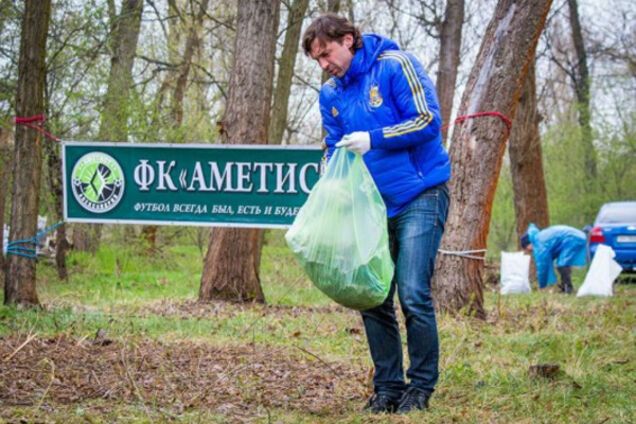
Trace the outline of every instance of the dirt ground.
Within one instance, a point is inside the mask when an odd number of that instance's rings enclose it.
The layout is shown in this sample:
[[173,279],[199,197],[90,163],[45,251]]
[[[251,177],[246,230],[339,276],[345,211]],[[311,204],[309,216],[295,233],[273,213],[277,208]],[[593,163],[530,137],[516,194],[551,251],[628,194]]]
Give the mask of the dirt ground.
[[300,307],[251,303],[238,303],[217,301],[205,302],[201,302],[193,300],[180,301],[166,300],[161,300],[148,305],[144,305],[143,310],[138,312],[137,316],[160,316],[167,317],[212,319],[216,317],[230,318],[237,315],[246,310],[254,311],[264,316],[281,312],[285,313],[293,317],[319,312],[322,313],[346,313],[358,316],[355,312],[342,306],[336,304],[327,306],[304,306]]
[[349,402],[362,403],[367,394],[365,390],[367,377],[363,370],[355,370],[343,364],[328,363],[308,352],[266,348],[259,346],[221,347],[191,343],[174,344],[145,339],[125,341],[110,341],[106,335],[97,335],[91,339],[77,339],[62,335],[54,338],[46,338],[24,335],[0,338],[0,405],[11,406],[23,405],[54,408],[56,404],[66,405],[101,399],[145,404],[150,407],[174,408],[176,413],[195,408],[206,408],[228,415],[249,413],[257,408],[280,408],[310,412],[321,415],[344,412]]

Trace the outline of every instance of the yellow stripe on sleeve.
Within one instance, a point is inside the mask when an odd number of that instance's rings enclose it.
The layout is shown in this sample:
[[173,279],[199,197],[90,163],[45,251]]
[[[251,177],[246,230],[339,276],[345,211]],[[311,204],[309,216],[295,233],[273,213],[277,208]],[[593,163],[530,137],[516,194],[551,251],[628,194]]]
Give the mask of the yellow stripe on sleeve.
[[408,121],[394,126],[383,128],[383,134],[385,138],[389,138],[398,136],[412,132],[418,131],[424,128],[431,122],[433,117],[428,108],[423,87],[417,75],[412,63],[403,52],[395,51],[390,51],[382,54],[379,58],[379,60],[395,59],[399,62],[410,87],[416,109],[419,114],[417,118]]

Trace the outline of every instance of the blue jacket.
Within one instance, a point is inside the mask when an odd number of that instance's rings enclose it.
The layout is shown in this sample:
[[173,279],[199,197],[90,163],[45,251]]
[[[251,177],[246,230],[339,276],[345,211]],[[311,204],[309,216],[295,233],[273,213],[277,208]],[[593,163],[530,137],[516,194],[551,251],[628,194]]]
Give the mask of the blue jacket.
[[386,204],[388,217],[395,216],[416,197],[427,189],[447,181],[450,177],[450,163],[448,155],[441,142],[441,118],[434,87],[418,60],[408,53],[401,51],[395,42],[374,34],[364,34],[363,47],[356,51],[349,68],[341,78],[333,77],[324,84],[320,93],[320,108],[324,127],[326,131],[327,159],[333,154],[334,145],[345,135],[355,131],[368,131],[371,138],[371,149],[363,158]]
[[542,230],[538,229],[535,224],[530,224],[527,231],[531,243],[533,248],[533,254],[536,264],[539,287],[543,288],[549,285],[553,285],[557,280],[553,267],[553,263],[556,259],[556,267],[569,266],[583,266],[587,263],[586,256],[586,235],[581,231],[571,227],[560,225],[548,227]]

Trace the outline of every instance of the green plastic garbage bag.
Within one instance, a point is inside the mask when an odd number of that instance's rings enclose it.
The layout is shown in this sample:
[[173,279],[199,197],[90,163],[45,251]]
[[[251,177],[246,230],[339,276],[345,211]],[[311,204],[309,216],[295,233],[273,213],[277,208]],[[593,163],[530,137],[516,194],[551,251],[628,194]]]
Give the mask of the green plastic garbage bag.
[[324,293],[339,304],[358,310],[365,310],[382,304],[388,294],[394,270],[388,244],[386,207],[360,155],[337,148],[324,174],[313,188],[306,202],[300,210],[293,224],[285,236],[288,244],[304,268],[312,282]]

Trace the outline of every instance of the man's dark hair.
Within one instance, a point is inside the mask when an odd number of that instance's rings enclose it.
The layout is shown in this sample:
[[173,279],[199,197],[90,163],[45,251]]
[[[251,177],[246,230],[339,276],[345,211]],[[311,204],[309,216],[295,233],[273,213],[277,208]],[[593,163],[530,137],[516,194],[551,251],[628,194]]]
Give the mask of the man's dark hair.
[[324,13],[313,21],[306,30],[303,35],[302,45],[305,54],[309,56],[311,52],[311,45],[315,39],[319,39],[322,44],[330,41],[334,41],[341,43],[344,36],[348,34],[352,35],[354,40],[353,45],[354,51],[362,47],[362,38],[359,29],[352,24],[348,19],[332,13]]

